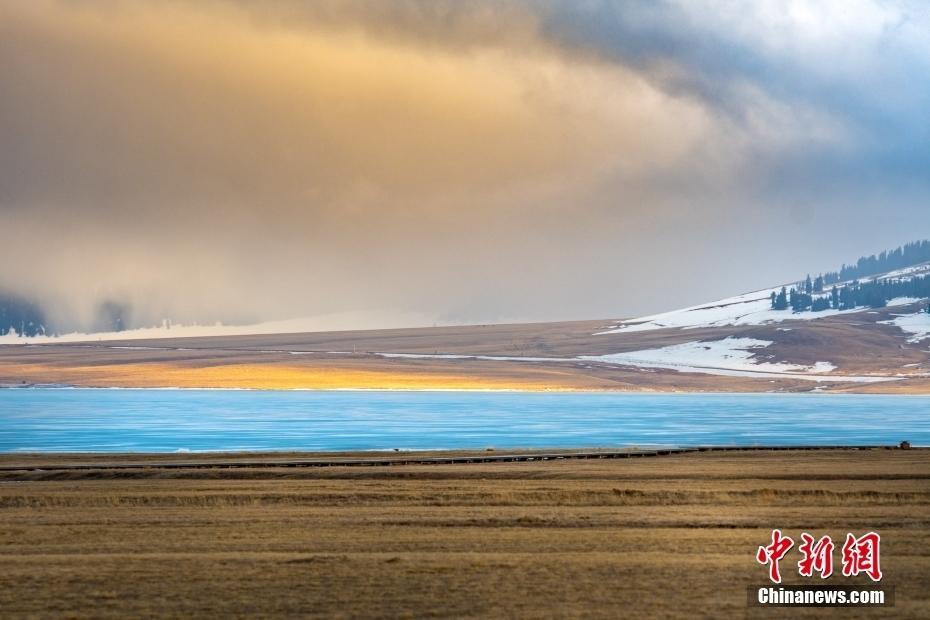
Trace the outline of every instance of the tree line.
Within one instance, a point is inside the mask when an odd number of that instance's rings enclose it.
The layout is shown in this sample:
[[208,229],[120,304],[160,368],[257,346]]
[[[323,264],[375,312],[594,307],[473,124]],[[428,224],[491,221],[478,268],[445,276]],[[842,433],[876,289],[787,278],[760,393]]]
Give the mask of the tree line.
[[909,243],[890,251],[885,251],[879,254],[865,257],[860,257],[855,265],[843,265],[839,271],[826,273],[821,276],[823,285],[831,285],[836,283],[852,281],[904,268],[926,262],[930,262],[930,241],[924,240]]
[[918,298],[930,298],[930,277],[922,276],[905,280],[893,279],[879,279],[863,282],[857,280],[842,286],[833,285],[827,293],[818,295],[814,288],[813,283],[809,278],[802,287],[788,289],[784,286],[778,293],[772,292],[770,297],[772,310],[786,310],[790,308],[793,312],[812,311],[817,312],[831,309],[840,310],[849,310],[861,307],[876,308],[884,308],[889,300],[901,297]]
[[846,310],[862,307],[877,308],[885,307],[890,300],[899,297],[930,298],[930,276],[913,277],[905,280],[896,278],[877,279],[862,282],[862,278],[909,267],[930,261],[930,241],[924,240],[910,243],[892,250],[858,259],[856,265],[843,265],[840,270],[819,275],[812,279],[809,274],[803,282],[792,288],[783,287],[780,291],[771,293],[771,306],[773,310],[812,311],[817,312],[831,309]]
[[[19,295],[0,291],[0,336],[7,335],[14,331],[17,335],[30,337],[40,335],[58,335],[58,326],[51,324],[41,306],[37,303]],[[98,305],[89,330],[96,332],[122,331],[131,328],[131,308],[128,303],[106,300]]]
[[13,331],[20,335],[31,336],[46,334],[46,319],[42,310],[36,303],[22,297],[10,294],[0,293],[0,335],[6,335]]

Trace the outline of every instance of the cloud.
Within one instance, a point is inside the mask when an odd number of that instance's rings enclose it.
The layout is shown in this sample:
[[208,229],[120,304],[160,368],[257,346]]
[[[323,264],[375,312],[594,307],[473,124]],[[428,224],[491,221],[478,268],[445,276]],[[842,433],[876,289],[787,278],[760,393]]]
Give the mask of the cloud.
[[[792,264],[760,274],[747,267],[713,287],[687,282],[674,292],[657,283],[684,272],[696,275],[727,260],[723,245],[742,237],[738,251],[759,257],[800,226],[784,214],[812,204],[806,224],[815,227],[839,212],[868,213],[903,176],[909,187],[895,195],[900,213],[914,214],[927,192],[917,173],[927,161],[924,88],[907,88],[928,62],[924,15],[914,5],[799,3],[782,12],[768,2],[737,10],[730,3],[394,2],[134,2],[40,0],[0,3],[0,155],[0,286],[40,298],[59,322],[90,326],[101,303],[111,299],[131,306],[136,323],[246,321],[365,311],[460,321],[560,318],[629,314],[691,300],[787,272]],[[871,231],[866,226],[851,238],[792,260],[825,257],[828,249],[850,251]],[[661,246],[695,255],[684,268],[678,255],[654,251]],[[757,226],[770,231],[753,245],[747,232]],[[628,269],[649,253],[651,270]]]

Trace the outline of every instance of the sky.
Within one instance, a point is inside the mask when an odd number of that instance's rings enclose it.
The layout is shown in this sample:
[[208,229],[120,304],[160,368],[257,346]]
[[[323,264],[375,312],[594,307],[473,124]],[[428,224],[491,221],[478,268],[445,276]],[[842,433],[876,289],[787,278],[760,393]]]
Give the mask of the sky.
[[86,330],[107,301],[130,307],[132,323],[250,323],[317,316],[326,329],[628,317],[661,311],[787,282],[930,234],[930,10],[924,2],[865,0],[756,1],[348,0],[296,1],[0,0],[0,289],[37,299],[57,325]]

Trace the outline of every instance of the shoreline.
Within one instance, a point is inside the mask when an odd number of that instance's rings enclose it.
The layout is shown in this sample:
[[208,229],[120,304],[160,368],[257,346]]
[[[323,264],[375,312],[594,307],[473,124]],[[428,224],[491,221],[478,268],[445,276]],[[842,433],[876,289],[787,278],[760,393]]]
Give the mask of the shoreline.
[[[474,448],[451,448],[344,450],[321,450],[303,451],[290,449],[226,450],[192,450],[165,452],[50,451],[46,450],[0,451],[0,473],[40,469],[47,471],[77,469],[203,468],[246,467],[268,468],[285,467],[390,466],[440,464],[470,464],[507,462],[643,458],[677,456],[695,453],[751,453],[888,451],[930,450],[930,445],[911,445],[905,449],[898,444],[852,444],[718,445],[684,446],[657,444],[640,444],[623,447],[515,448],[486,449]],[[45,464],[35,464],[40,458],[52,461]],[[193,456],[202,461],[190,461]]]
[[641,396],[723,396],[760,397],[785,396],[808,397],[822,396],[837,397],[908,397],[913,398],[930,397],[930,391],[882,392],[846,390],[842,391],[819,390],[793,391],[683,390],[587,388],[484,388],[404,387],[397,388],[385,387],[328,387],[324,388],[304,387],[247,387],[183,386],[131,386],[67,385],[49,384],[15,385],[0,385],[0,393],[20,391],[93,391],[214,392],[353,393],[424,393],[497,394],[573,394]]

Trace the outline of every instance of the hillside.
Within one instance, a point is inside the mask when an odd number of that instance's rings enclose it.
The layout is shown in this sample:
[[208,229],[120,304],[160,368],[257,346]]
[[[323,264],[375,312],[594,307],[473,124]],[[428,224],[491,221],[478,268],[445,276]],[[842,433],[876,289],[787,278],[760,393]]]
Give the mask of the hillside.
[[[829,287],[822,286],[822,276],[665,313],[623,320],[359,331],[113,340],[74,342],[38,339],[27,345],[0,345],[0,385],[66,384],[80,386],[427,389],[485,389],[677,391],[829,391],[930,393],[930,323],[925,290],[930,281],[930,261],[854,280],[833,282]],[[791,299],[790,308],[777,309],[780,295]]]

